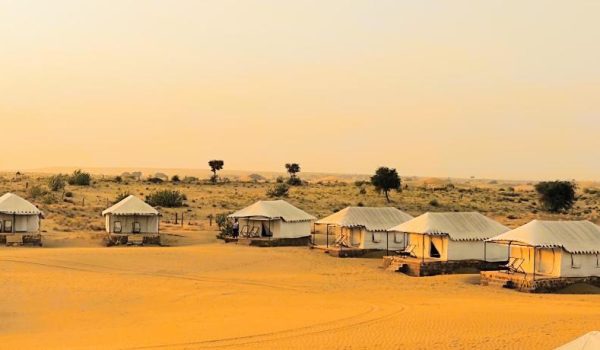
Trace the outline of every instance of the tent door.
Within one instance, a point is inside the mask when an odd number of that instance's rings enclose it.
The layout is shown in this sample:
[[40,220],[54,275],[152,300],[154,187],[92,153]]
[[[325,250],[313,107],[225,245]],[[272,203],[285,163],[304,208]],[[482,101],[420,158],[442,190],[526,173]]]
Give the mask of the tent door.
[[270,222],[268,221],[263,221],[262,224],[261,236],[264,237],[271,237],[272,235],[272,231],[271,231],[269,226]]
[[431,239],[430,242],[430,257],[435,258],[440,258],[441,256],[440,252],[439,251],[436,247],[433,241],[433,239]]

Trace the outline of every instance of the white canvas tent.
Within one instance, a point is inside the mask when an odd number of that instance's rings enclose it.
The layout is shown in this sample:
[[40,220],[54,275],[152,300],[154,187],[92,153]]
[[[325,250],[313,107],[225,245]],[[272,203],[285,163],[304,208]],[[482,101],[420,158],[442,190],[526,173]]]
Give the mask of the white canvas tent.
[[485,243],[486,239],[508,231],[509,228],[477,212],[456,212],[434,213],[430,212],[392,228],[389,231],[407,233],[407,251],[417,258],[426,259],[436,259],[442,261],[477,260],[494,262],[508,260],[507,249],[501,245],[490,243]]
[[548,221],[534,220],[518,228],[492,238],[488,241],[504,244],[509,246],[511,260],[517,259],[520,272],[527,274],[538,275],[549,277],[577,277],[600,276],[600,227],[588,221]]
[[238,219],[240,230],[240,235],[246,235],[256,237],[269,237],[274,239],[293,238],[308,237],[311,233],[311,225],[316,218],[283,200],[276,200],[274,201],[259,201],[230,215],[229,218]]
[[0,197],[0,233],[4,234],[17,233],[34,233],[38,234],[40,232],[41,220],[44,216],[42,212],[34,205],[28,201],[17,195],[12,193],[7,193]]
[[596,350],[600,349],[600,331],[592,331],[570,342],[555,349],[556,350]]
[[325,225],[328,234],[332,228],[335,235],[335,244],[344,247],[350,247],[358,249],[376,249],[380,250],[389,249],[400,249],[404,248],[404,235],[388,232],[388,229],[395,226],[412,219],[412,216],[394,207],[348,207],[318,221],[314,224],[321,225]]
[[106,230],[108,233],[123,234],[139,233],[144,234],[159,234],[159,221],[160,213],[154,208],[137,197],[131,195],[102,212],[102,214],[105,218]]

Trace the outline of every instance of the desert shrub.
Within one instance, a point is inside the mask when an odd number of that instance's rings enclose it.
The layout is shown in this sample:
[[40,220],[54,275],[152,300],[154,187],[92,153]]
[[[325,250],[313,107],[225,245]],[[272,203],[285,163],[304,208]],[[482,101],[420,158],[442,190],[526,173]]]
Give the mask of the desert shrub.
[[215,220],[216,223],[222,236],[232,236],[233,234],[233,223],[229,220],[228,219],[228,214],[226,213],[221,213],[216,215]]
[[159,184],[163,183],[163,180],[161,178],[155,177],[151,177],[146,180],[149,182],[155,184]]
[[181,181],[184,183],[188,184],[195,183],[199,182],[199,179],[196,177],[191,176],[187,176]]
[[156,206],[172,208],[177,207],[182,207],[184,203],[185,197],[179,191],[163,190],[152,193],[146,197],[146,202],[152,206]]
[[301,186],[303,185],[303,181],[298,177],[296,176],[292,176],[294,177],[290,177],[287,181],[287,184],[291,186]]
[[41,197],[46,195],[48,192],[40,186],[36,185],[31,187],[30,187],[28,191],[30,197],[34,199],[37,199]]
[[72,198],[74,196],[72,192],[68,191],[64,193],[64,197]]
[[50,193],[47,193],[43,195],[41,199],[42,203],[47,205],[57,203],[58,201],[54,194]]
[[440,205],[437,199],[433,199],[429,201],[429,205],[434,207],[438,207]]
[[80,170],[75,170],[72,175],[68,178],[68,184],[70,185],[85,186],[89,186],[91,183],[91,176],[90,174],[79,169]]
[[248,176],[253,182],[257,183],[256,182],[264,181],[265,179],[262,175],[258,174],[251,174]]
[[124,179],[120,176],[116,176],[114,179],[115,182],[117,183],[121,183],[123,180]]
[[535,189],[538,193],[540,205],[546,210],[552,212],[558,212],[562,210],[566,210],[572,208],[576,200],[575,192],[577,187],[574,182],[566,181],[551,181],[549,182],[541,182],[535,185]]
[[359,207],[364,207],[364,203],[362,202],[358,202],[357,205]]
[[56,192],[63,190],[65,188],[66,184],[65,176],[61,174],[57,174],[59,175],[54,175],[49,178],[48,181],[48,186],[51,191]]
[[171,182],[175,183],[179,183],[181,181],[179,176],[178,175],[174,175],[173,177],[172,175]]
[[120,192],[115,198],[113,202],[113,204],[115,204],[121,201],[130,196],[130,193],[128,192]]
[[589,194],[595,195],[596,194],[600,193],[600,190],[599,190],[595,188],[585,188],[583,191],[584,193]]
[[287,184],[283,183],[278,183],[273,187],[267,190],[266,195],[269,197],[288,197],[289,193],[289,187]]
[[276,183],[284,183],[285,181],[285,180],[282,176],[278,176],[276,179]]
[[364,195],[368,192],[367,191],[365,187],[361,187],[359,191],[359,194]]

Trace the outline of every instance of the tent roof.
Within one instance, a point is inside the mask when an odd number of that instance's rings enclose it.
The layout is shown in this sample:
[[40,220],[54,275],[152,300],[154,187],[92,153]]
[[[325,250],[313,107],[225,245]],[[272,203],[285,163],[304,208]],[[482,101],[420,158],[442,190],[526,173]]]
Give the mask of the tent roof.
[[276,200],[274,201],[259,201],[247,207],[237,211],[230,215],[231,218],[242,218],[259,217],[271,219],[281,219],[287,222],[292,222],[311,221],[316,219],[315,217],[294,206],[283,200]]
[[438,213],[428,212],[414,219],[392,228],[390,231],[425,234],[432,235],[448,235],[452,240],[459,241],[470,241],[483,240],[511,230],[509,228],[477,212],[454,212]]
[[30,202],[15,194],[11,193],[7,193],[0,197],[0,213],[8,214],[25,215],[38,215],[43,216],[43,213],[34,205]]
[[394,226],[412,219],[412,216],[394,207],[348,207],[325,218],[318,220],[316,224],[327,224],[336,225],[344,227],[364,227],[370,231],[385,231]]
[[144,215],[146,216],[159,215],[159,212],[154,208],[148,204],[137,197],[131,195],[107,209],[102,212],[103,217],[108,214],[117,215]]
[[492,238],[489,240],[501,243],[517,242],[532,246],[548,248],[561,247],[571,253],[579,253],[583,254],[587,253],[596,254],[600,253],[600,227],[588,221],[546,221],[534,220],[526,224],[513,230]]
[[593,350],[600,349],[600,331],[592,331],[568,343],[557,348],[556,350]]

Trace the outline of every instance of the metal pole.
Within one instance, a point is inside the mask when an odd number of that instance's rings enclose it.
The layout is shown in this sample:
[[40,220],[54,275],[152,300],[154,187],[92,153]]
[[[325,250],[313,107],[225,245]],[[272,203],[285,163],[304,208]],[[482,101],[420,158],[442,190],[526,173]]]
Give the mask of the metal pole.
[[12,233],[15,233],[16,231],[16,213],[13,213],[12,231]]
[[329,245],[329,224],[327,224],[326,227],[326,246],[328,249]]

